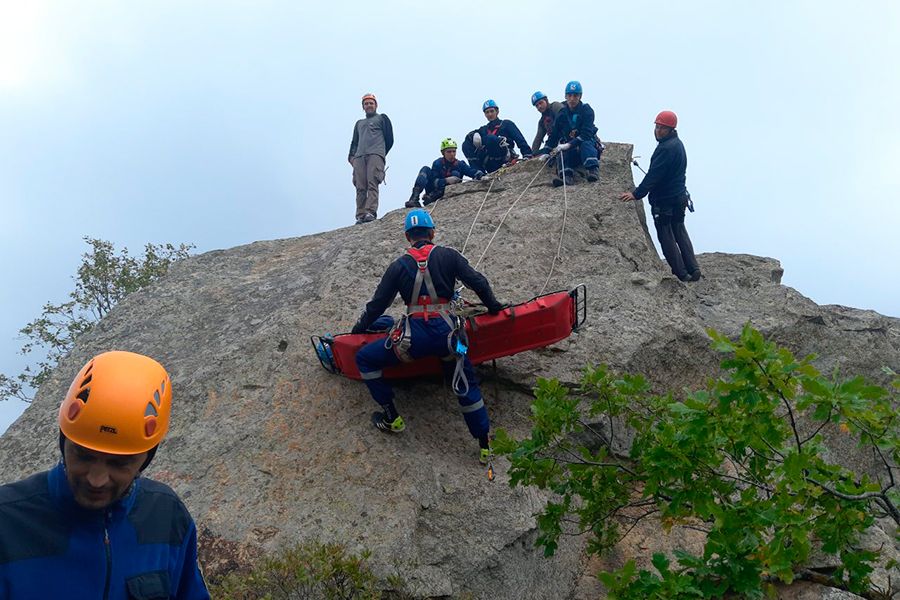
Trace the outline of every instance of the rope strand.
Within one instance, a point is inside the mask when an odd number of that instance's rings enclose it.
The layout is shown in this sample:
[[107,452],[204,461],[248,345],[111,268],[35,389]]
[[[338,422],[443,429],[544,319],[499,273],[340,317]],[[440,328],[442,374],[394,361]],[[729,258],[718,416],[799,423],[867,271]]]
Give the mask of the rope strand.
[[567,219],[567,184],[565,174],[565,168],[564,164],[563,153],[559,153],[562,174],[564,197],[564,209],[559,242],[556,254],[552,260],[550,270],[546,280],[538,295],[543,295],[552,276],[557,258],[561,261],[561,251]]

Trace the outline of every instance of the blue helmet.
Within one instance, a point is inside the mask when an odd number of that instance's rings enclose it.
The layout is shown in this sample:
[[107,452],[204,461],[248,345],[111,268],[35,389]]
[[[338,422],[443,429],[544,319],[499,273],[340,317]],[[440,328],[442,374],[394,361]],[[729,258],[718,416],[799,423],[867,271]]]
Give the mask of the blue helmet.
[[543,99],[547,99],[547,95],[540,91],[536,91],[531,97],[531,102],[534,107],[539,101]]
[[496,102],[492,99],[487,99],[483,104],[482,108],[483,112],[487,110],[489,108],[494,108],[498,110],[499,112],[499,108]]
[[580,82],[574,80],[569,82],[566,86],[565,91],[566,94],[582,94],[582,86]]
[[423,228],[434,229],[434,223],[430,214],[425,209],[416,209],[411,211],[406,215],[405,222],[405,233],[415,228]]

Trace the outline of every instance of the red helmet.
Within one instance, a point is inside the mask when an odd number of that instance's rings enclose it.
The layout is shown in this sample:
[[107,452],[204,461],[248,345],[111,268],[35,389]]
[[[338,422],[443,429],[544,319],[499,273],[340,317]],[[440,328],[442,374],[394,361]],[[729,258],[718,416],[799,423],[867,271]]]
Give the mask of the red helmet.
[[675,113],[671,111],[665,110],[658,114],[655,120],[655,124],[664,126],[672,128],[676,128],[677,124],[677,117]]

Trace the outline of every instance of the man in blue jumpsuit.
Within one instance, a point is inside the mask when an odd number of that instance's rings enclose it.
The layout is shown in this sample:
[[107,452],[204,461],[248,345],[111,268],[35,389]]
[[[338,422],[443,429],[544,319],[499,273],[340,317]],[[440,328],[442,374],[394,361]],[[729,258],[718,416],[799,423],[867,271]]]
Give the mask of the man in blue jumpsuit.
[[447,374],[455,370],[453,385],[466,424],[472,436],[479,441],[481,461],[486,463],[490,458],[489,433],[489,419],[472,365],[466,355],[457,356],[454,316],[449,305],[458,279],[477,294],[491,314],[497,314],[505,307],[497,301],[486,278],[471,267],[465,257],[452,248],[433,245],[434,222],[425,209],[415,209],[408,213],[405,220],[406,237],[411,247],[388,267],[370,301],[352,329],[352,333],[363,333],[385,311],[399,292],[407,307],[407,316],[397,328],[403,334],[402,339],[390,334],[391,348],[383,338],[362,347],[356,355],[356,362],[364,382],[381,410],[372,414],[372,422],[378,429],[390,433],[401,433],[406,427],[395,406],[393,388],[383,379],[382,368],[432,355],[441,358]]
[[170,380],[162,366],[151,358],[128,352],[105,352],[91,359],[76,376],[60,408],[58,417],[61,462],[52,469],[0,488],[0,598],[15,600],[44,600],[62,598],[69,600],[117,600],[170,598],[178,600],[206,600],[210,598],[197,562],[197,530],[189,513],[175,493],[166,485],[141,477],[168,428],[172,395]]
[[594,123],[595,117],[593,109],[588,104],[581,102],[582,87],[579,81],[571,81],[566,85],[565,104],[556,116],[553,132],[541,154],[562,155],[561,160],[557,160],[558,172],[553,181],[553,186],[569,185],[573,183],[574,169],[580,166],[584,167],[588,181],[593,182],[599,180],[599,152],[603,150],[597,137],[597,129]]
[[622,201],[632,201],[648,195],[658,239],[665,258],[673,273],[682,281],[698,281],[702,276],[689,235],[684,224],[685,210],[690,204],[690,198],[686,186],[686,171],[687,161],[686,152],[676,130],[677,116],[673,111],[661,111],[655,119],[654,136],[658,143],[653,153],[648,171],[641,183],[633,192],[626,192],[621,195]]
[[489,123],[469,133],[464,140],[463,147],[464,154],[473,168],[490,173],[496,171],[505,164],[517,157],[512,146],[517,146],[524,158],[531,158],[533,153],[521,132],[514,122],[510,120],[502,120],[498,118],[499,108],[494,100],[490,99],[483,102],[483,112]]
[[464,161],[456,159],[457,143],[449,137],[441,141],[441,151],[442,157],[435,160],[431,167],[425,166],[421,169],[415,181],[410,198],[405,205],[408,209],[422,206],[419,200],[420,195],[424,190],[425,194],[423,200],[426,205],[434,202],[443,197],[446,186],[460,183],[464,175],[477,180],[482,178],[485,173],[471,167]]

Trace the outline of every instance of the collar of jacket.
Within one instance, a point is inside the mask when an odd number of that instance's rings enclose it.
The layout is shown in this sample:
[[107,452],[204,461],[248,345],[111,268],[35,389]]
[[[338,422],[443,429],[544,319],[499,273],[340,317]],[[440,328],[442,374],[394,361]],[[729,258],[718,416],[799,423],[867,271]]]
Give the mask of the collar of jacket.
[[64,463],[60,461],[48,474],[49,490],[52,502],[70,518],[88,521],[101,521],[108,514],[111,521],[117,521],[123,519],[130,511],[134,504],[140,482],[140,476],[135,479],[124,496],[105,509],[99,510],[91,510],[83,508],[76,503],[66,475]]

